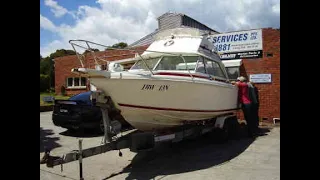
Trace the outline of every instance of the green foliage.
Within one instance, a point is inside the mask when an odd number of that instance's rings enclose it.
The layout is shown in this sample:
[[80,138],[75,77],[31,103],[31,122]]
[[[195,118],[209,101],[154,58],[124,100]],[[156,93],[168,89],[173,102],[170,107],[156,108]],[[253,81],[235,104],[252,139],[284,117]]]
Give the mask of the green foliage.
[[74,55],[76,54],[75,51],[71,50],[59,49],[60,50],[56,50],[56,52],[50,54],[49,58],[52,59],[59,57],[70,55]]
[[[91,48],[91,50],[95,51],[93,52],[98,52],[100,50],[98,49]],[[84,50],[86,51],[82,54],[90,53],[90,51],[88,50]]]
[[48,91],[49,86],[50,82],[49,75],[41,74],[40,74],[40,92],[44,92]]
[[44,58],[40,61],[40,74],[44,74],[49,75],[51,70],[52,70],[53,65],[54,67],[54,62],[48,57]]
[[127,43],[121,42],[116,44],[115,44],[111,47],[118,48],[124,48],[128,46]]
[[66,90],[65,86],[61,86],[61,95],[64,96],[66,95]]
[[54,78],[54,60],[55,58],[69,55],[74,55],[76,54],[75,51],[71,50],[59,49],[55,51],[57,52],[52,53],[48,56],[44,58],[43,58],[40,53],[40,92],[46,91],[50,90],[51,91],[54,86],[55,79]]
[[[115,43],[117,44],[112,45],[112,48],[118,48],[122,49],[127,47],[128,46],[127,43],[121,42],[119,43]],[[105,49],[107,50],[111,50],[113,49],[107,48]]]

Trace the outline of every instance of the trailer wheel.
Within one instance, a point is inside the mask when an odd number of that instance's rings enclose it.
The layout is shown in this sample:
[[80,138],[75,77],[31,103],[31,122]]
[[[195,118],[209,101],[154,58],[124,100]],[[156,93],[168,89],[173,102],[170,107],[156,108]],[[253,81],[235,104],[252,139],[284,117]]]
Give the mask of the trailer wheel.
[[239,135],[240,125],[237,119],[237,117],[230,117],[232,118],[228,119],[227,124],[229,132],[229,138],[235,139],[239,139]]
[[218,142],[219,143],[226,143],[228,141],[229,137],[229,128],[226,122],[224,126],[222,129],[217,129],[216,134]]

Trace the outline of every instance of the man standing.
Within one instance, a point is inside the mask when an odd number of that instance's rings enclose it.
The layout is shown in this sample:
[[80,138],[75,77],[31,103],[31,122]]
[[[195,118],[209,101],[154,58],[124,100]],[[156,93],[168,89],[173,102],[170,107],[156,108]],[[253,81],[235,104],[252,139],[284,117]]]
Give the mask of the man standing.
[[238,92],[239,102],[241,103],[241,107],[246,121],[247,123],[248,131],[248,135],[251,137],[253,137],[255,132],[255,123],[253,118],[252,109],[252,103],[249,97],[248,86],[249,85],[245,82],[246,80],[246,78],[242,76],[240,77],[238,77],[237,80],[236,84],[238,87]]
[[252,103],[252,111],[253,119],[255,123],[255,128],[258,133],[259,127],[259,96],[258,92],[259,93],[257,88],[254,84],[253,82],[248,82],[247,85],[248,83],[249,91],[249,98],[251,99]]

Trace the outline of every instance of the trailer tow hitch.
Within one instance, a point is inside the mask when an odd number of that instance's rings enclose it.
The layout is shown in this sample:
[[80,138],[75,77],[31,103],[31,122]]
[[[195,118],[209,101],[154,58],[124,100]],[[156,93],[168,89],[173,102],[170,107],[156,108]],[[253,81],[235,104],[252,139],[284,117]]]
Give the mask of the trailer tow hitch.
[[56,156],[51,156],[50,154],[50,150],[46,149],[44,155],[40,161],[40,164],[46,164],[47,167],[53,168],[55,163],[55,162],[59,162],[59,163],[61,166],[61,173],[63,170],[63,161],[64,157],[60,158],[62,157]]

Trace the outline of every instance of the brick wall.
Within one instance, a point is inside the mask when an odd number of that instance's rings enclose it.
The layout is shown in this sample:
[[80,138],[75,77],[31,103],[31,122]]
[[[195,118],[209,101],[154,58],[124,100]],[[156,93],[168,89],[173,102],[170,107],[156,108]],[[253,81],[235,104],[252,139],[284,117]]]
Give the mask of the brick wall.
[[[240,72],[242,76],[246,76],[248,80],[250,74],[271,74],[272,83],[266,84],[256,84],[259,91],[260,108],[259,113],[260,118],[266,118],[270,121],[272,121],[272,118],[280,118],[280,31],[275,29],[267,28],[262,30],[263,42],[263,58],[255,59],[243,59],[243,64],[240,68]],[[244,119],[241,111],[238,115],[240,119]],[[271,57],[267,57],[267,53],[271,53],[274,55]]]
[[[61,87],[64,86],[66,87],[66,82],[68,77],[79,77],[79,76],[71,72],[72,67],[73,68],[77,68],[81,67],[80,61],[78,59],[76,55],[70,55],[72,56],[68,56],[60,57],[55,59],[55,92],[58,94],[62,93],[61,92]],[[109,51],[96,52],[95,55],[101,57],[106,57],[103,59],[107,59],[110,61],[125,59],[129,58],[133,58],[135,54],[136,53],[132,51],[120,50],[107,50]],[[90,52],[85,55],[84,67],[89,68],[95,68],[95,65],[94,60]],[[90,90],[89,83],[87,80],[87,87],[83,89],[66,89],[66,94],[68,95],[72,95],[76,94]],[[142,50],[138,53],[141,53],[149,46],[142,46],[134,48],[137,50]],[[107,62],[99,61],[99,64],[104,64]],[[109,56],[114,56],[112,57]]]

